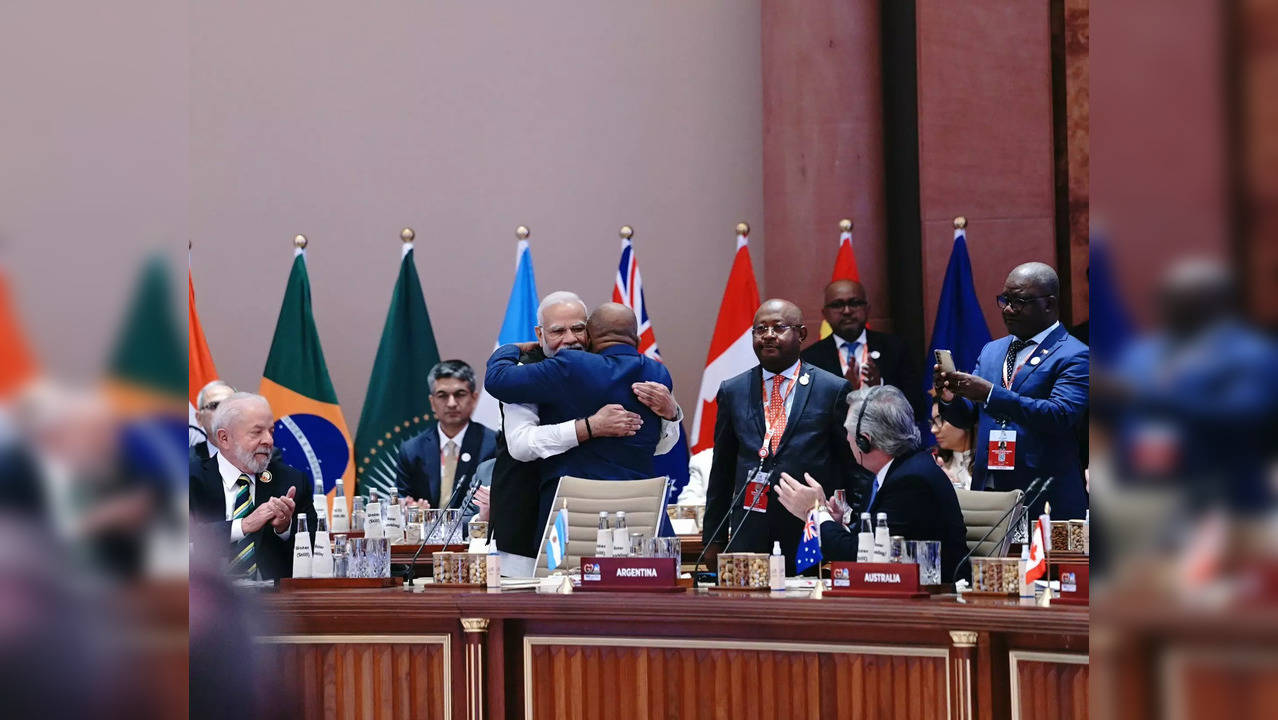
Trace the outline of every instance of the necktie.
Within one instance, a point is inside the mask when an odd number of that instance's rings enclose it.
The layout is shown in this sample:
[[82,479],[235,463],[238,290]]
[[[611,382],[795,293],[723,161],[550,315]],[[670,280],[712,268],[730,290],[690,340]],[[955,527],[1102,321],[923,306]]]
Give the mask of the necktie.
[[876,474],[872,484],[872,490],[866,506],[866,511],[869,511],[872,506],[880,488],[880,481]]
[[857,342],[843,343],[844,357],[844,372],[846,373],[847,369],[851,367],[856,357],[860,344],[858,340]]
[[450,439],[444,444],[439,502],[441,505],[447,501],[453,490],[458,456],[456,442]]
[[786,427],[786,417],[784,399],[780,392],[782,385],[786,378],[780,374],[773,377],[773,383],[769,397],[767,413],[770,432],[770,452],[774,454]]
[[[231,572],[233,576],[250,578],[254,577],[257,571],[254,542],[253,536],[247,535],[234,544],[231,565]],[[237,491],[234,503],[235,508],[232,519],[242,519],[248,516],[252,509],[250,486],[251,480],[247,475],[241,474],[236,482]]]
[[1009,346],[1005,360],[1004,375],[1004,384],[1006,388],[1010,389],[1016,368],[1016,358],[1020,351],[1029,346],[1034,344],[1034,340],[1023,340],[1015,337]]

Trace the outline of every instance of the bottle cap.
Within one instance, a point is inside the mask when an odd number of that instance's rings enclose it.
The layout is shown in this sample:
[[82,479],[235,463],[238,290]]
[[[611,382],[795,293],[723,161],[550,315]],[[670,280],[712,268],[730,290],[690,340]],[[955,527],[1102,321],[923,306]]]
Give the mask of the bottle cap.
[[774,541],[772,549],[772,555],[776,556],[782,554],[780,546],[778,541]]
[[606,518],[608,514],[607,511],[600,511],[598,515],[602,518]]
[[863,519],[867,519],[871,517],[871,514],[868,512],[863,512],[862,511],[861,516]]
[[880,512],[876,514],[876,519],[879,519],[886,520],[886,516],[887,517],[885,512]]

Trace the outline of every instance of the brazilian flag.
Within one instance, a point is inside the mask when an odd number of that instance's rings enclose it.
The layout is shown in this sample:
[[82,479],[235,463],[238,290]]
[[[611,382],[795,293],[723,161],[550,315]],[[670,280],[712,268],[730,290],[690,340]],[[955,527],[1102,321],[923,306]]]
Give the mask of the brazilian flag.
[[395,486],[395,469],[399,448],[402,442],[421,432],[430,418],[430,410],[427,374],[440,358],[415,265],[411,231],[405,231],[399,271],[369,382],[355,440],[356,475],[361,491],[371,488],[386,491]]
[[325,494],[331,494],[339,477],[345,480],[347,496],[353,494],[350,436],[331,382],[313,317],[310,286],[305,260],[305,240],[299,236],[292,266],[259,392],[268,399],[276,418],[274,439],[285,463],[306,473]]

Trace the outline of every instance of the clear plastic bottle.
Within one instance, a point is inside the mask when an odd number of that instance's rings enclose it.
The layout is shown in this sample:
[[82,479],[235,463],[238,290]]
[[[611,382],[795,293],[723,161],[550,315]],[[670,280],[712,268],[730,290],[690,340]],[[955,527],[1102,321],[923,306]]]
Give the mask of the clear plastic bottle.
[[778,541],[774,541],[771,554],[769,558],[769,574],[770,590],[774,592],[785,592],[785,559],[783,555]]
[[870,513],[864,511],[860,516],[860,522],[858,535],[857,552],[857,562],[866,563],[871,561],[873,556],[874,534]]
[[629,555],[630,543],[629,533],[626,524],[626,515],[624,511],[618,511],[617,518],[612,533],[612,557],[626,557]]
[[497,549],[495,543],[490,543],[486,557],[486,587],[490,590],[500,590],[501,584],[500,576],[501,572],[500,567],[500,557]]
[[317,527],[314,537],[314,548],[312,552],[312,576],[318,578],[327,578],[334,577],[334,566],[331,543],[329,538],[328,523],[325,517],[319,516],[316,523]]
[[1019,586],[1019,597],[1033,599],[1035,595],[1034,583],[1027,582],[1027,573],[1030,561],[1028,545],[1022,545],[1021,554],[1018,564]]
[[382,510],[382,506],[380,502],[370,501],[366,506],[366,515],[364,523],[364,530],[366,539],[381,539],[385,537],[384,530],[384,516]]
[[600,511],[598,521],[597,539],[595,549],[595,555],[598,557],[610,557],[613,539],[612,533],[609,527],[608,514],[606,511]]
[[890,561],[890,531],[888,526],[886,513],[881,512],[876,515],[873,546],[873,557],[872,562],[881,563],[886,563]]
[[350,522],[343,478],[337,478],[335,486],[335,495],[332,502],[331,521],[331,530],[334,534],[350,532]]
[[297,527],[294,534],[294,551],[292,571],[292,578],[312,578],[312,549],[311,545],[312,539],[308,530],[307,515],[298,515],[297,520]]
[[357,496],[353,498],[353,507],[351,513],[350,531],[355,532],[363,532],[365,528],[366,518],[366,499],[362,496]]

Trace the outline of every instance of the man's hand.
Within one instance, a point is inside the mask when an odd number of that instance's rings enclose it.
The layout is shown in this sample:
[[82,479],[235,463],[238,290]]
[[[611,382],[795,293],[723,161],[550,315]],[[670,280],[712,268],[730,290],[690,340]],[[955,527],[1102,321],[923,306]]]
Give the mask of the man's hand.
[[276,508],[269,502],[260,505],[241,521],[241,530],[246,536],[250,534],[258,531],[268,524],[273,522],[276,516],[277,512]]
[[488,521],[490,512],[490,489],[486,486],[481,486],[476,492],[473,498],[473,502],[478,506],[478,512],[475,518],[481,521]]
[[879,385],[882,380],[881,371],[872,357],[868,357],[861,368],[861,377],[864,383],[871,387]]
[[853,390],[859,390],[863,381],[859,362],[854,357],[850,361],[846,371],[844,377],[851,385]]
[[985,402],[993,387],[989,381],[968,373],[958,372],[948,373],[940,370],[937,365],[934,374],[934,384],[938,377],[941,383],[937,388],[943,395],[948,391],[949,397],[942,397],[946,402],[950,402],[955,394],[976,402]]
[[835,523],[843,524],[843,515],[844,509],[843,505],[837,502],[835,498],[831,497],[826,501],[825,506]]
[[405,506],[411,508],[429,509],[431,506],[428,499],[423,499],[419,500],[407,495],[405,498]]
[[661,383],[650,381],[632,383],[632,391],[641,402],[663,420],[672,421],[677,420],[679,409],[669,389]]
[[281,497],[272,497],[269,502],[275,510],[275,516],[271,521],[271,526],[278,535],[288,531],[291,526],[295,508],[295,501],[296,487],[290,487],[286,495]]
[[951,390],[947,389],[945,380],[947,373],[944,372],[939,364],[933,364],[933,371],[934,389],[937,397],[942,401],[948,403],[953,401],[955,396]]
[[590,434],[594,437],[627,437],[635,435],[642,425],[642,420],[638,414],[628,411],[622,406],[618,404],[610,404],[604,406],[589,418]]
[[528,342],[514,343],[515,347],[522,353],[528,353],[535,349],[540,347],[539,342],[535,341]]
[[823,488],[808,473],[804,474],[806,484],[801,483],[788,474],[783,472],[776,488],[778,497],[786,509],[797,518],[806,519],[808,511],[816,504],[827,505]]

